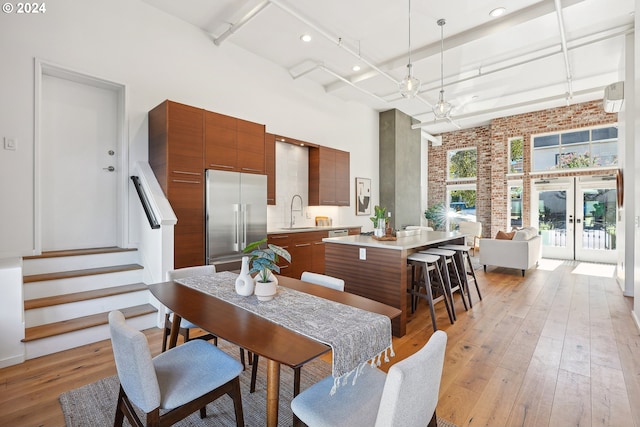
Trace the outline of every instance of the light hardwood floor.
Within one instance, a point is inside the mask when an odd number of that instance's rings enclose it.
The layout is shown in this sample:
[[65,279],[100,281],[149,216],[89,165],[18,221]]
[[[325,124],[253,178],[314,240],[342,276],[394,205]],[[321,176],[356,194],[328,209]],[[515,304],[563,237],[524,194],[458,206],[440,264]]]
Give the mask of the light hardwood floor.
[[[543,270],[551,263],[543,262],[542,268],[529,271],[524,279],[517,270],[490,269],[488,273],[477,272],[484,300],[480,303],[473,292],[474,308],[465,313],[458,296],[456,306],[459,320],[453,325],[449,324],[443,307],[438,307],[438,325],[448,333],[449,338],[437,414],[461,426],[640,426],[640,335],[630,315],[632,299],[624,297],[614,279],[573,273],[577,263],[564,263],[552,271]],[[0,426],[64,426],[64,421],[58,400],[59,394],[115,373],[109,340],[40,358],[0,370]],[[407,335],[401,339],[394,339],[395,362],[417,351],[432,333],[426,305],[421,305],[408,324]],[[154,355],[160,351],[161,334],[158,329],[146,331]]]

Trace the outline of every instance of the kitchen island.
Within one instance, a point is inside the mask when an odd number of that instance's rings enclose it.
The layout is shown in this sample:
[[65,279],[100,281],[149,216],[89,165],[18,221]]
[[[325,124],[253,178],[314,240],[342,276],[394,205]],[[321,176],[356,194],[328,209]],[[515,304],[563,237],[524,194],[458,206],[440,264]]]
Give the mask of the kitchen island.
[[449,244],[464,244],[464,235],[457,232],[423,231],[404,237],[399,237],[394,241],[375,240],[372,236],[356,235],[342,237],[324,238],[325,248],[325,274],[345,279],[345,291],[366,297],[400,309],[403,313],[392,321],[393,335],[400,337],[405,335],[408,305],[407,288],[407,255],[424,249]]

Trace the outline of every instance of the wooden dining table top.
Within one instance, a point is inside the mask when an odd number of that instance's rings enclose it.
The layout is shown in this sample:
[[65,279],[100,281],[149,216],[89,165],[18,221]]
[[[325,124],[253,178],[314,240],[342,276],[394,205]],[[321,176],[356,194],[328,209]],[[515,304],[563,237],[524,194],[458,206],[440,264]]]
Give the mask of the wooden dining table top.
[[[213,334],[242,348],[282,364],[295,368],[303,365],[330,350],[329,346],[306,336],[297,333],[237,306],[174,281],[169,281],[150,285],[149,290],[159,301],[177,314]],[[400,315],[401,311],[393,307],[356,295],[331,289],[292,278],[278,276],[279,285],[296,290],[386,316],[392,319]]]

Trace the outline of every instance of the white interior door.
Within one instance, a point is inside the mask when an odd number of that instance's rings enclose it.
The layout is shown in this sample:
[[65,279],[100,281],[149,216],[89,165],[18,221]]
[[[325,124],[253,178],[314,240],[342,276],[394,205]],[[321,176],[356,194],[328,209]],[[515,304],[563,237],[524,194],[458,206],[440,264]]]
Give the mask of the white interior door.
[[45,74],[42,78],[41,89],[40,118],[41,246],[43,251],[112,246],[117,245],[118,235],[117,197],[118,177],[118,93],[112,89],[99,87]]

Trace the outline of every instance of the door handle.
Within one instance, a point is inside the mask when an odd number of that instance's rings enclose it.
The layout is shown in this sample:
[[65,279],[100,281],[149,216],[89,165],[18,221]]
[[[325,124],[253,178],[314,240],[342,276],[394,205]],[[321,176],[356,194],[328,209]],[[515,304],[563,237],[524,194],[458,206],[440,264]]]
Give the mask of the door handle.
[[581,223],[581,219],[576,219],[576,223],[579,223],[577,224]]
[[111,172],[114,172],[115,170],[116,169],[112,166],[108,166],[110,167],[103,168],[103,170]]

